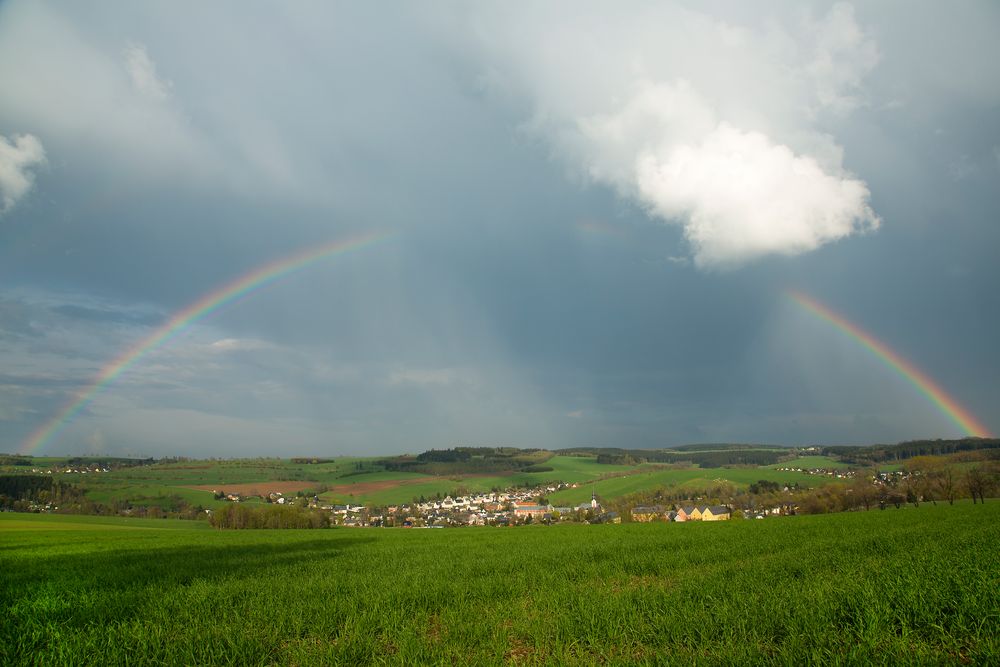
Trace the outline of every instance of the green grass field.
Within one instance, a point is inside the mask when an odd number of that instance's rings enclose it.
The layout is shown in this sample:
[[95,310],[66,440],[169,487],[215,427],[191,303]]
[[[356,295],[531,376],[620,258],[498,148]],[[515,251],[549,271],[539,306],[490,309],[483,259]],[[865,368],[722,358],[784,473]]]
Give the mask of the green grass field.
[[[470,475],[447,477],[426,481],[426,476],[413,473],[391,473],[379,472],[347,477],[337,480],[336,484],[359,486],[360,490],[355,492],[351,489],[332,491],[321,496],[326,502],[349,502],[381,504],[404,503],[421,496],[429,498],[438,494],[445,495],[462,486],[475,493],[527,484],[538,485],[553,481],[582,484],[576,489],[569,489],[548,495],[553,504],[576,504],[588,500],[593,489],[606,500],[643,490],[676,486],[698,490],[709,488],[721,482],[730,482],[742,488],[762,479],[817,487],[835,480],[831,478],[790,471],[777,471],[773,467],[701,468],[667,469],[653,464],[636,466],[626,465],[600,465],[591,457],[555,456],[544,464],[554,470],[540,473],[513,472],[506,474],[479,476]],[[363,492],[363,484],[390,479],[400,482],[399,486]],[[811,457],[818,460],[826,457]]]
[[593,664],[874,663],[883,664],[998,663],[1000,651],[1000,502],[922,507],[911,509],[708,524],[573,525],[508,529],[407,530],[217,531],[182,521],[0,514],[0,664]]
[[758,468],[749,467],[745,468],[696,468],[640,470],[626,476],[614,477],[584,484],[575,489],[568,489],[549,495],[550,501],[556,505],[581,503],[589,499],[594,490],[602,499],[613,499],[629,494],[664,487],[677,487],[698,491],[727,482],[743,488],[754,482],[765,479],[789,484],[796,483],[805,486],[817,486],[830,483],[833,478],[790,471],[780,471],[765,467]]
[[[84,486],[89,500],[109,505],[119,502],[170,510],[175,506],[174,497],[179,497],[192,506],[217,507],[224,505],[224,501],[215,501],[211,491],[189,488],[197,486],[232,490],[235,485],[280,481],[298,482],[312,488],[324,486],[330,490],[320,495],[323,501],[331,503],[364,503],[380,505],[405,503],[420,497],[444,496],[460,488],[480,492],[526,485],[536,486],[554,482],[578,483],[585,486],[550,495],[554,504],[574,504],[588,500],[593,488],[605,500],[611,500],[627,494],[659,487],[680,487],[697,492],[726,481],[743,488],[761,479],[818,487],[834,479],[773,469],[780,466],[815,467],[842,467],[826,457],[804,457],[776,466],[753,467],[668,469],[654,464],[636,465],[599,465],[595,457],[556,455],[543,463],[552,470],[541,472],[512,471],[481,475],[457,475],[432,477],[419,473],[380,470],[376,459],[342,457],[322,463],[297,463],[287,459],[258,459],[163,461],[150,465],[116,468],[112,472],[83,474],[58,472],[52,476],[59,480]],[[38,458],[33,465],[44,467],[56,461]]]
[[609,474],[622,473],[634,470],[636,466],[616,465],[599,465],[594,457],[554,456],[542,465],[552,467],[552,471],[528,473],[517,471],[491,475],[466,475],[444,476],[428,481],[426,475],[415,473],[379,472],[348,476],[337,480],[335,484],[349,487],[375,482],[390,480],[401,482],[398,486],[366,492],[354,492],[349,489],[329,492],[321,496],[326,502],[364,502],[378,504],[394,504],[408,502],[417,496],[432,497],[438,494],[445,495],[462,486],[472,492],[487,492],[494,488],[504,488],[526,485],[540,485],[552,481],[584,482]]

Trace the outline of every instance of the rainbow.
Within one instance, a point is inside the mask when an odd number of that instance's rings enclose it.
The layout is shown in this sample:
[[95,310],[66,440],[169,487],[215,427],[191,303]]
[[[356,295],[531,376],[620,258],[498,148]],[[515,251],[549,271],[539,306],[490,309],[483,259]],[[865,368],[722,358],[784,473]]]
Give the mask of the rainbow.
[[208,293],[171,317],[168,321],[113,360],[100,371],[92,381],[79,390],[63,408],[26,438],[18,449],[20,454],[29,454],[36,451],[51,439],[92,401],[99,392],[149,352],[165,343],[191,325],[221,308],[289,275],[322,260],[373,245],[379,241],[389,238],[388,234],[370,233],[364,235],[307,249],[263,265]]
[[788,290],[787,294],[796,303],[820,319],[832,324],[841,331],[862,344],[886,365],[910,382],[935,405],[938,409],[970,436],[979,437],[992,437],[988,429],[972,414],[944,391],[941,387],[914,365],[890,349],[884,344],[846,319],[811,297],[799,291]]

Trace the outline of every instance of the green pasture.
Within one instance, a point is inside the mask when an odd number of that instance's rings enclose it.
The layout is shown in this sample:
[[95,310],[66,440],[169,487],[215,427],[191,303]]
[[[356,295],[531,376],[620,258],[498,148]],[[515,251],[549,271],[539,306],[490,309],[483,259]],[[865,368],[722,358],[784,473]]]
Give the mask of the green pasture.
[[90,518],[0,514],[0,663],[13,665],[162,664],[455,664],[486,665],[509,664],[997,664],[1000,654],[1000,502],[709,524],[650,524],[435,530],[375,529],[217,531],[189,521],[121,519],[98,525]]
[[87,489],[87,497],[95,502],[108,503],[123,501],[149,506],[169,507],[172,496],[178,496],[193,506],[216,507],[225,501],[216,501],[210,491],[187,488],[193,486],[208,486],[223,489],[231,485],[272,481],[313,481],[318,486],[322,484],[332,485],[345,483],[371,475],[391,478],[395,475],[407,476],[407,473],[392,473],[382,472],[352,475],[357,465],[370,466],[373,459],[364,459],[343,457],[328,463],[311,464],[275,459],[201,460],[178,462],[162,462],[151,465],[118,468],[106,473],[56,473],[52,475],[54,479],[83,486]]
[[382,471],[369,472],[346,475],[338,478],[333,482],[338,485],[351,485],[370,482],[387,481],[414,479],[425,477],[426,475],[420,473],[380,470]]
[[213,492],[181,487],[151,484],[140,485],[136,484],[109,483],[88,487],[87,497],[92,501],[107,504],[111,504],[117,501],[129,502],[136,505],[155,506],[167,509],[174,497],[178,497],[195,507],[199,505],[206,508],[218,507],[224,505],[227,501],[215,500]]
[[769,480],[788,484],[797,483],[802,486],[818,486],[835,480],[825,476],[810,475],[792,471],[780,471],[767,467],[748,467],[744,468],[656,468],[646,471],[640,470],[631,474],[586,483],[574,489],[567,489],[551,494],[548,499],[555,505],[575,505],[590,499],[592,492],[607,500],[642,491],[652,490],[661,487],[677,487],[698,491],[711,488],[728,482],[742,488],[761,480]]
[[[90,500],[107,504],[122,501],[169,510],[176,495],[193,506],[215,507],[220,505],[209,492],[188,488],[203,485],[223,489],[230,485],[274,481],[307,481],[337,489],[321,494],[322,501],[333,503],[400,504],[422,497],[445,496],[460,488],[480,492],[526,485],[535,486],[558,482],[579,483],[579,488],[551,494],[550,498],[554,504],[574,504],[588,500],[592,489],[607,500],[638,491],[660,487],[680,487],[699,490],[711,487],[723,480],[744,487],[761,479],[812,486],[828,483],[830,478],[776,470],[779,466],[735,468],[669,468],[654,464],[634,465],[603,465],[597,463],[596,457],[555,455],[541,464],[553,470],[541,472],[510,471],[484,475],[454,475],[431,478],[423,474],[372,469],[377,459],[346,457],[323,463],[295,463],[288,459],[259,459],[164,461],[152,465],[118,468],[108,473],[56,473],[55,479],[84,486]],[[802,457],[787,465],[802,467],[834,467],[834,463],[825,457]],[[386,480],[400,483],[389,488],[354,492],[350,487]]]
[[[336,480],[335,485],[348,485],[387,480],[403,482],[399,486],[364,493],[345,490],[331,491],[320,496],[324,501],[334,503],[354,502],[380,505],[405,503],[421,496],[428,498],[447,495],[462,487],[472,492],[483,492],[528,484],[533,486],[558,481],[581,484],[578,488],[551,493],[548,497],[553,504],[576,504],[588,500],[593,489],[604,499],[611,499],[639,491],[664,487],[679,487],[702,490],[728,481],[742,488],[763,479],[789,484],[797,483],[802,486],[819,486],[836,480],[829,477],[790,471],[778,471],[773,466],[721,468],[672,468],[651,464],[637,466],[597,464],[595,457],[554,456],[545,463],[552,471],[534,473],[514,472],[492,475],[455,475],[419,482],[414,481],[428,477],[417,473],[379,472],[354,475]],[[826,461],[826,457],[810,457]]]
[[[267,481],[316,481],[322,483],[331,483],[356,471],[357,465],[370,466],[373,460],[354,457],[341,457],[326,463],[295,463],[288,459],[195,460],[180,462],[160,462],[152,465],[118,468],[109,473],[87,474],[87,481],[102,479],[183,486],[239,484]],[[62,475],[68,480],[79,481],[83,476],[76,474]]]
[[[444,476],[428,481],[407,484],[367,493],[333,492],[322,494],[321,498],[328,502],[363,502],[381,505],[405,503],[421,496],[431,498],[438,494],[443,496],[451,493],[461,486],[472,492],[487,492],[494,488],[503,488],[527,485],[535,486],[551,482],[583,482],[597,478],[603,475],[620,473],[635,470],[635,466],[598,464],[595,457],[554,456],[541,465],[554,469],[550,471],[531,473],[516,471],[491,475],[460,475]],[[426,478],[426,474],[377,472],[341,478],[336,481],[337,485],[357,484],[371,481],[394,480],[402,481]]]
[[20,530],[39,531],[64,530],[88,530],[95,531],[142,529],[192,531],[212,529],[207,521],[185,521],[170,519],[125,518],[116,516],[68,515],[52,514],[26,514],[5,512],[0,514],[0,535],[13,533],[7,532]]

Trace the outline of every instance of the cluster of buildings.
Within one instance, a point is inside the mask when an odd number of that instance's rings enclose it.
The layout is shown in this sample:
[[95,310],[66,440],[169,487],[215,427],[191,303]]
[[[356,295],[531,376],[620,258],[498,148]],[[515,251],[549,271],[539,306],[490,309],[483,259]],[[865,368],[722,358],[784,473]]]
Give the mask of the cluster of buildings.
[[62,474],[77,474],[100,473],[107,473],[112,471],[108,468],[95,465],[93,466],[74,468],[68,467],[64,469],[57,468],[44,470],[36,468],[32,468],[32,473],[43,474],[48,474],[50,475],[55,473]]
[[631,517],[634,522],[666,521],[673,522],[698,521],[722,521],[731,519],[731,512],[728,507],[720,505],[683,506],[674,510],[658,505],[653,506],[637,506],[631,510]]
[[508,526],[535,523],[552,523],[562,521],[578,521],[592,523],[621,523],[618,513],[604,510],[593,493],[590,501],[576,506],[555,506],[537,501],[547,493],[569,485],[560,485],[552,487],[454,497],[448,496],[443,499],[375,508],[349,505],[313,505],[321,509],[330,510],[337,525],[356,526],[442,527],[448,526],[481,525]]
[[[509,526],[536,523],[548,524],[569,521],[597,524],[602,523],[622,523],[619,514],[602,507],[593,491],[589,501],[573,506],[557,506],[541,501],[546,495],[567,488],[575,488],[577,484],[560,484],[549,486],[441,498],[381,507],[349,504],[323,504],[319,497],[287,498],[278,493],[268,494],[267,501],[282,505],[297,500],[310,508],[330,512],[331,524],[352,527],[415,527],[480,526]],[[720,521],[732,518],[730,508],[720,505],[696,505],[673,508],[656,505],[635,507],[631,511],[631,520],[638,522],[663,521],[679,522],[690,521]],[[217,496],[237,503],[242,499],[239,495],[217,492]]]
[[815,468],[787,467],[776,468],[777,471],[796,472],[812,475],[820,475],[834,477],[838,479],[849,479],[855,477],[855,471],[851,470],[839,469]]

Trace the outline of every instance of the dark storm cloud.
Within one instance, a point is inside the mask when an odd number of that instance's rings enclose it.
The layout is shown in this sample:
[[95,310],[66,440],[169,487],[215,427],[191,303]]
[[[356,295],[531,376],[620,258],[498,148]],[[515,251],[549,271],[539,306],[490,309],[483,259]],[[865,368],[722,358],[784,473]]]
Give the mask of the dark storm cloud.
[[52,308],[53,312],[67,317],[98,322],[124,323],[154,326],[162,322],[162,317],[147,314],[92,308],[70,304],[63,304]]
[[946,11],[930,4],[643,4],[624,9],[586,3],[506,6],[265,6],[144,4],[116,7],[17,2],[0,5],[0,137],[36,136],[46,160],[17,168],[34,179],[0,220],[0,330],[5,387],[1,450],[45,421],[70,387],[44,387],[31,379],[52,378],[80,386],[197,299],[266,263],[308,247],[375,229],[393,234],[391,241],[314,265],[205,318],[150,352],[97,395],[89,412],[65,429],[55,449],[137,447],[145,453],[387,452],[473,442],[550,446],[581,444],[658,445],[692,441],[840,442],[957,435],[954,425],[861,349],[787,304],[785,288],[802,288],[876,335],[925,370],[996,430],[1000,358],[996,346],[1000,187],[1000,83],[993,71],[1000,57],[998,8],[993,3],[969,3]]

